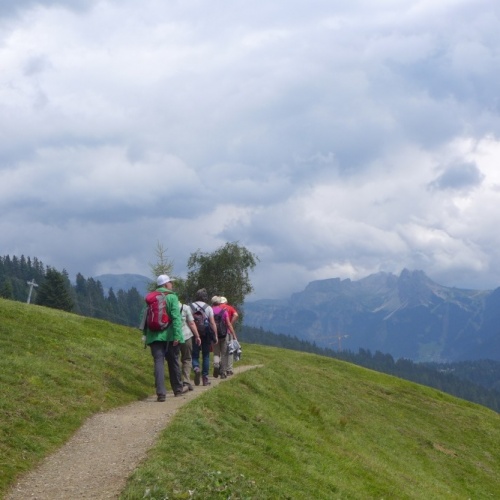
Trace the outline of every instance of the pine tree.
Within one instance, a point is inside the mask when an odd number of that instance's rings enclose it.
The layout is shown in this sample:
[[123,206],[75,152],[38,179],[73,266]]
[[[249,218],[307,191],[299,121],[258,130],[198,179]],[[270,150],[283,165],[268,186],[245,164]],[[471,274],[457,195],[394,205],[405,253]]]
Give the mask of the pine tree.
[[[152,281],[148,287],[152,292],[156,287],[156,280],[159,275],[165,274],[172,278],[173,274],[173,262],[167,255],[167,251],[160,242],[157,242],[157,246],[155,250],[157,260],[155,264],[149,263],[149,265],[152,277]],[[178,280],[176,277],[176,283]]]
[[142,310],[144,303],[144,299],[135,287],[133,287],[126,293],[125,298],[126,302],[124,306],[123,306],[126,312],[127,324],[134,326],[138,326],[140,319],[140,314]]
[[14,299],[14,295],[12,283],[10,279],[5,279],[0,289],[0,297],[7,299],[13,300]]
[[72,311],[74,304],[68,284],[68,280],[66,275],[59,272],[52,268],[47,268],[44,280],[40,286],[38,291],[37,302],[40,305],[66,311]]

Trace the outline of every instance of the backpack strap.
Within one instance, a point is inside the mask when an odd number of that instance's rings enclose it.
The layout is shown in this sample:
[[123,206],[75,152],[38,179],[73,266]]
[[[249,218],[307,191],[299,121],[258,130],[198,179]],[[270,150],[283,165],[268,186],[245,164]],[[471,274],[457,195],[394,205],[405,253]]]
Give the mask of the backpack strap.
[[207,304],[201,305],[197,302],[193,302],[195,303],[191,303],[190,306],[193,312],[200,311],[203,313],[206,318],[208,318],[206,311],[208,307],[208,305]]

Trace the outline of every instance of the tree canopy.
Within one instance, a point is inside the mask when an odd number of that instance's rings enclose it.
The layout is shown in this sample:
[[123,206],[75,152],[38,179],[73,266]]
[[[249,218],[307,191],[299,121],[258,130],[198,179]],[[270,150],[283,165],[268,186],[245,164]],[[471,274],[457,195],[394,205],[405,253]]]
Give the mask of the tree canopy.
[[203,288],[207,290],[209,297],[216,295],[223,295],[228,299],[229,303],[236,307],[241,306],[246,296],[252,292],[253,288],[249,276],[249,272],[254,269],[258,260],[257,256],[236,242],[229,242],[211,253],[204,253],[199,250],[191,254],[187,264],[188,272],[183,293],[192,298],[197,290]]

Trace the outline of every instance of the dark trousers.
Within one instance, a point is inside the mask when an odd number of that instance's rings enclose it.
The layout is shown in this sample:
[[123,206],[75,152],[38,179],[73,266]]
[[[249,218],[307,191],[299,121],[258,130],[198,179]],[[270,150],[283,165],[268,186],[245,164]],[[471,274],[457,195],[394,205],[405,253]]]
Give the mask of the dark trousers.
[[172,389],[174,393],[182,391],[182,385],[181,372],[179,362],[179,350],[180,348],[178,344],[174,346],[173,342],[158,341],[150,344],[151,353],[154,360],[154,373],[156,392],[157,396],[166,395],[164,362],[167,361],[170,383]]
[[210,351],[211,345],[211,341],[210,336],[206,335],[207,336],[201,336],[201,346],[199,346],[195,343],[193,344],[192,359],[192,363],[193,369],[200,366],[199,361],[199,355],[201,349],[202,357],[202,375],[207,377],[209,373]]

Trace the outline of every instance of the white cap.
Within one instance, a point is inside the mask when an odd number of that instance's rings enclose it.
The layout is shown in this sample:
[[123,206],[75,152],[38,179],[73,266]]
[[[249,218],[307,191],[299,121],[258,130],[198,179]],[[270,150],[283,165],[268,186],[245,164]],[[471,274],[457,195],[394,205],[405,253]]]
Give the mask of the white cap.
[[161,275],[157,277],[157,285],[160,286],[172,281],[173,281],[168,275],[164,274]]
[[220,303],[223,304],[227,303],[227,298],[223,296],[221,296],[220,299]]

